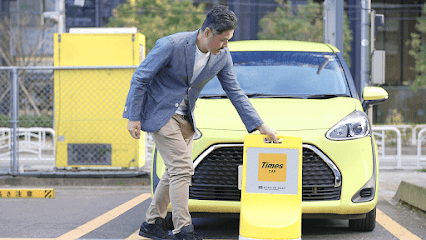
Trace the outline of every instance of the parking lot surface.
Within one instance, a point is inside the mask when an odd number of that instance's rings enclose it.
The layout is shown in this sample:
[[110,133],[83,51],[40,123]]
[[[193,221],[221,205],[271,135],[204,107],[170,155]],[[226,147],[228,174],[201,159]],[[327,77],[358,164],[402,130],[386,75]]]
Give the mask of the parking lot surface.
[[[139,226],[145,219],[145,212],[150,202],[150,186],[144,185],[136,186],[55,186],[55,198],[0,198],[0,240],[5,239],[144,239],[137,234]],[[376,228],[371,232],[358,232],[348,229],[348,220],[316,220],[304,219],[302,223],[302,239],[426,239],[426,218],[401,206],[396,205],[393,199],[398,187],[398,180],[414,174],[409,172],[404,173],[388,171],[382,171],[379,177],[381,186],[379,194]],[[193,223],[201,239],[238,239],[239,227],[239,218],[194,218]],[[34,186],[19,186],[19,188],[34,188]],[[13,186],[0,186],[3,190]]]

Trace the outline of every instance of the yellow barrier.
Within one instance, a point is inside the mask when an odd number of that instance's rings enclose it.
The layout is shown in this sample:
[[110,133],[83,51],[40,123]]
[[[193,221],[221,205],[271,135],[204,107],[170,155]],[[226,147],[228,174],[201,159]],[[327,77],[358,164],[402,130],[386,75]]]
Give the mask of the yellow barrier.
[[0,198],[55,198],[55,189],[0,189]]
[[280,139],[279,143],[270,143],[265,140],[266,135],[246,135],[244,143],[244,156],[242,180],[240,221],[240,231],[239,240],[260,239],[301,239],[301,218],[302,188],[302,142],[300,137],[276,136]]

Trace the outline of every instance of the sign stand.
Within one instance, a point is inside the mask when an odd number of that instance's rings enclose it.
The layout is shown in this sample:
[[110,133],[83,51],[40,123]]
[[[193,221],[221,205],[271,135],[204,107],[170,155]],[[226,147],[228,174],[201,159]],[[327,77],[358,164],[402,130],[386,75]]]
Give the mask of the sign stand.
[[301,239],[301,224],[302,182],[302,139],[297,137],[277,136],[279,143],[271,143],[266,140],[267,135],[246,135],[244,143],[243,169],[242,180],[239,240],[264,239]]

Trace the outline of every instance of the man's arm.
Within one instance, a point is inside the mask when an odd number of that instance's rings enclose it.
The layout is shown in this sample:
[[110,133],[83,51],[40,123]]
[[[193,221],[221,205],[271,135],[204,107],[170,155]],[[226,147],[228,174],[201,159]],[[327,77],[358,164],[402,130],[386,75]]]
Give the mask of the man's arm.
[[172,49],[172,45],[168,39],[161,39],[157,41],[157,42],[155,47],[149,53],[146,58],[140,65],[133,75],[127,103],[126,104],[128,123],[127,128],[131,136],[136,139],[140,139],[141,124],[140,121],[140,112],[142,108],[142,101],[144,92],[146,91],[147,85],[162,68],[167,65],[173,53]]
[[170,38],[164,37],[166,38],[159,39],[153,49],[149,53],[146,58],[139,66],[134,73],[132,77],[131,84],[128,95],[125,108],[125,114],[122,116],[130,120],[135,121],[141,120],[140,117],[143,101],[143,97],[147,88],[149,83],[153,80],[157,73],[169,63],[172,57],[173,53],[173,43]]

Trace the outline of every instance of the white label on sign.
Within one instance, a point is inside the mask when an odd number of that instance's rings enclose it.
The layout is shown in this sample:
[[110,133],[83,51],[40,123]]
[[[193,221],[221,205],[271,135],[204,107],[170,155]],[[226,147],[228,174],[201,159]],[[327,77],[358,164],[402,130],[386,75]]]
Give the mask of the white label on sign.
[[246,178],[246,186],[245,193],[258,193],[279,194],[298,195],[298,187],[299,149],[273,148],[255,148],[247,147]]

